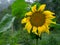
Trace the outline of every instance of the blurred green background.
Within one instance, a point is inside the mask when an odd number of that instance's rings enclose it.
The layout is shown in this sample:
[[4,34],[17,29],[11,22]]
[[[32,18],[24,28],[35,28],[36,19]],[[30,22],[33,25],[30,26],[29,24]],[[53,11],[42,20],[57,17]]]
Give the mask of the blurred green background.
[[[27,33],[28,32],[23,30],[24,25],[23,24],[21,24],[21,19],[24,18],[25,13],[30,10],[31,5],[37,4],[38,5],[40,3],[40,4],[44,4],[44,3],[47,4],[46,9],[51,10],[52,11],[55,12],[55,16],[56,16],[56,22],[58,23],[56,25],[52,25],[50,29],[50,35],[44,33],[44,34],[42,34],[42,39],[41,40],[39,38],[38,43],[39,45],[60,45],[60,0],[15,0],[15,1],[13,1],[13,3],[9,4],[9,6],[7,8],[5,8],[0,11],[0,45],[35,45],[35,43],[36,42],[35,39],[32,39],[31,36]],[[0,7],[2,7],[0,6]],[[0,5],[1,5],[1,4]],[[1,8],[0,8],[1,9]]]

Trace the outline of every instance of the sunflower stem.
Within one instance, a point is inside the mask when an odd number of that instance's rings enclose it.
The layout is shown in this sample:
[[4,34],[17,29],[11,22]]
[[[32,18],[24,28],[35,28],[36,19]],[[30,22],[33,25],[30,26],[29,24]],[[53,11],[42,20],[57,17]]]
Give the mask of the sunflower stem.
[[36,45],[38,45],[38,37],[36,40]]

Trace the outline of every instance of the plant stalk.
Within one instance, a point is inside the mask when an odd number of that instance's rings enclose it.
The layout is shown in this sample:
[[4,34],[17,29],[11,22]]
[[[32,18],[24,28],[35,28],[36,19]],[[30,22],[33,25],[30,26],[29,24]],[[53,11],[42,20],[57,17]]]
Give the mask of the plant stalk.
[[38,39],[36,39],[36,45],[38,45]]

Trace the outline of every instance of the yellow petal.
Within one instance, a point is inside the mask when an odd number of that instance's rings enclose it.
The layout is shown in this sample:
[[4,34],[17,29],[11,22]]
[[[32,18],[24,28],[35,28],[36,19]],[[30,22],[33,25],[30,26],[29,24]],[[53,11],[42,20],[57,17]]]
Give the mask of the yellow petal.
[[42,32],[41,33],[42,30],[39,26],[38,29],[38,35],[40,36]]
[[50,34],[49,33],[49,30],[47,28],[46,33]]
[[45,25],[46,29],[45,32],[49,34],[49,29],[48,25]]
[[42,27],[38,27],[38,31],[39,37],[41,34],[41,33],[45,32],[46,28],[44,25]]
[[33,28],[32,32],[36,34],[37,34],[37,27],[33,26]]
[[53,20],[46,19],[46,24],[50,24],[51,23],[56,24],[56,22],[51,21]]
[[29,34],[32,27],[32,25],[30,23],[31,22],[26,23],[25,28],[25,30],[26,28]]
[[49,15],[56,14],[50,11],[47,10],[43,12],[43,14],[48,15]]
[[47,20],[48,19],[52,19],[57,17],[56,16],[50,15],[46,15]]
[[38,11],[43,11],[45,9],[46,5],[47,4],[43,4],[39,7]]
[[42,27],[38,27],[38,31],[39,33],[43,31],[42,29],[44,29]]
[[35,5],[31,8],[32,10],[32,12],[36,12],[37,10],[36,9],[36,5]]
[[23,19],[22,19],[21,23],[24,24],[22,23],[27,23],[28,22],[30,18],[28,17]]
[[46,24],[50,24],[51,22],[51,20],[50,19],[46,19],[45,23],[46,21]]
[[27,18],[23,18],[25,19],[22,19],[21,23],[26,23]]
[[52,21],[51,23],[55,24],[57,23]]
[[27,16],[25,15],[29,16],[32,15],[32,14],[31,10],[30,12],[28,12],[24,15]]

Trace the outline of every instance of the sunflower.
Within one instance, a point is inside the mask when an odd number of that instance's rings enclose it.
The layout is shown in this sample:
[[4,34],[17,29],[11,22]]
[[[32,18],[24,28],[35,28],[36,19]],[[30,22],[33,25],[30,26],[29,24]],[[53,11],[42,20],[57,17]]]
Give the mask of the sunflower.
[[25,15],[24,19],[22,19],[21,23],[24,24],[22,23],[26,23],[24,30],[25,28],[28,32],[29,34],[31,31],[32,29],[32,33],[33,33],[40,36],[43,32],[45,32],[49,34],[49,26],[51,23],[56,24],[56,22],[54,22],[51,20],[55,18],[56,17],[52,15],[56,14],[48,10],[44,10],[46,6],[46,4],[42,4],[41,7],[40,5],[38,9],[36,9],[36,5],[32,6],[31,9],[32,11],[27,12]]

